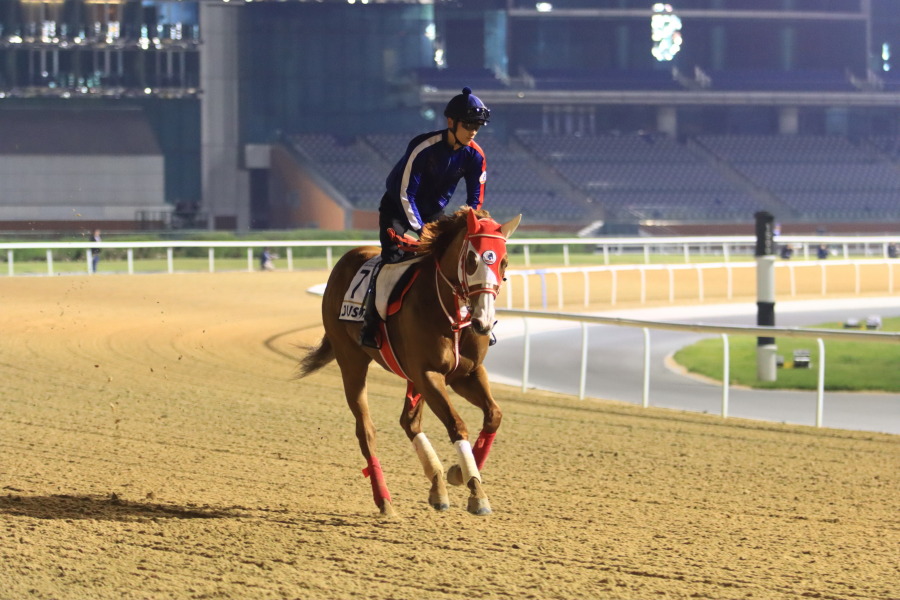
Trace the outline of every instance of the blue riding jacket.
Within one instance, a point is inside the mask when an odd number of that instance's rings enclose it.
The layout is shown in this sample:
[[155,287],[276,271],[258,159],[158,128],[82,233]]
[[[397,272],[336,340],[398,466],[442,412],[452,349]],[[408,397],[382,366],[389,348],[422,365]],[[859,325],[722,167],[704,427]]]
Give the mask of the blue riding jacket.
[[419,231],[425,223],[435,220],[447,205],[460,180],[465,178],[467,190],[466,204],[477,210],[483,202],[484,186],[486,179],[486,163],[483,151],[474,141],[467,145],[454,151],[448,141],[448,130],[442,130],[419,135],[411,140],[404,155],[393,168],[386,180],[387,195],[396,203],[395,210],[400,211],[408,221],[411,229]]

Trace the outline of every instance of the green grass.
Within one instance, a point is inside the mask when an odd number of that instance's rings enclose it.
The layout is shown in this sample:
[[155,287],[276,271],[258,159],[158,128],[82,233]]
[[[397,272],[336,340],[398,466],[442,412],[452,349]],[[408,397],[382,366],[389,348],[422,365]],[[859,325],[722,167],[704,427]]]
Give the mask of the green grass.
[[[894,343],[823,340],[825,347],[825,389],[832,391],[877,391],[900,392],[900,346]],[[729,336],[730,383],[760,389],[788,389],[817,390],[819,357],[817,341],[811,338],[776,338],[777,354],[785,357],[785,367],[778,369],[776,382],[757,381],[756,337],[742,336]],[[703,340],[676,352],[674,359],[691,372],[722,381],[722,339],[716,338]],[[793,352],[796,348],[810,350],[811,362],[809,369],[792,369]],[[900,331],[900,318],[886,318],[881,331]],[[827,323],[809,327],[819,329],[828,328],[839,329],[844,326],[840,323]]]

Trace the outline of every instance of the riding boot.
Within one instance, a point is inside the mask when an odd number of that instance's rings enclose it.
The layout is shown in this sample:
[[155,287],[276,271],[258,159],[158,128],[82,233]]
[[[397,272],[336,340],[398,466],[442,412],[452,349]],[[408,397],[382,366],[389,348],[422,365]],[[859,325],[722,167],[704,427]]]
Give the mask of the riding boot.
[[380,263],[372,274],[369,287],[366,292],[363,303],[364,307],[364,320],[360,332],[359,343],[364,346],[376,349],[380,349],[381,345],[378,336],[378,331],[381,320],[375,305],[376,290],[375,283],[375,278],[380,270]]

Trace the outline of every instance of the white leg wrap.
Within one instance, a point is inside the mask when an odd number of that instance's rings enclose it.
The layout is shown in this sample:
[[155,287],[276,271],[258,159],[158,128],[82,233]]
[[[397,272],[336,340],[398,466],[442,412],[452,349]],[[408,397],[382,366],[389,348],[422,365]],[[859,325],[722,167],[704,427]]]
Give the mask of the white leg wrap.
[[435,475],[439,473],[443,474],[443,467],[439,459],[430,442],[424,433],[419,433],[413,438],[412,443],[423,467],[425,475],[429,481],[432,481]]
[[466,440],[458,440],[455,444],[459,458],[459,465],[462,472],[463,480],[463,485],[466,485],[471,478],[474,477],[481,481],[480,474],[476,464],[470,443]]

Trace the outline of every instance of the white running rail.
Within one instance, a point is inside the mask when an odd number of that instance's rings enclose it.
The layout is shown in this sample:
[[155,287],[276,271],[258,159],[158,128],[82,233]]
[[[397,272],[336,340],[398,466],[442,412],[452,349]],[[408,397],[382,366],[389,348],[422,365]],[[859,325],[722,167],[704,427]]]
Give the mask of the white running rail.
[[642,328],[644,335],[643,388],[642,407],[649,407],[650,357],[651,329],[721,334],[723,341],[723,361],[721,417],[728,417],[730,366],[728,347],[728,334],[772,337],[812,338],[817,340],[819,350],[817,395],[815,423],[817,427],[822,427],[824,407],[825,349],[823,339],[854,340],[858,341],[900,343],[900,333],[795,328],[791,327],[744,326],[722,326],[651,321],[567,313],[555,313],[528,310],[498,309],[498,314],[510,317],[520,317],[524,319],[523,354],[521,389],[524,394],[527,390],[530,365],[530,337],[527,320],[534,318],[579,322],[582,327],[579,381],[579,398],[584,400],[588,358],[588,340],[587,325],[595,324]]

